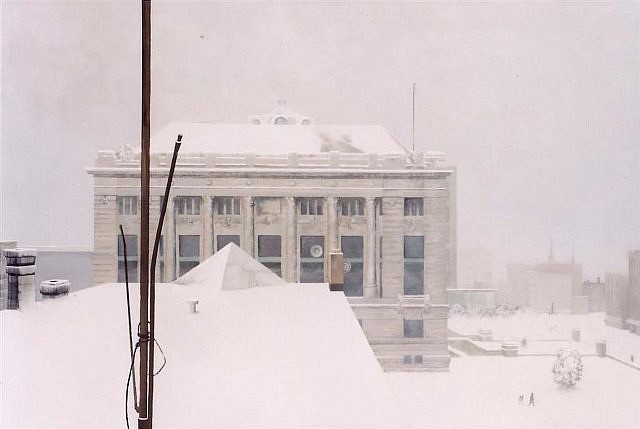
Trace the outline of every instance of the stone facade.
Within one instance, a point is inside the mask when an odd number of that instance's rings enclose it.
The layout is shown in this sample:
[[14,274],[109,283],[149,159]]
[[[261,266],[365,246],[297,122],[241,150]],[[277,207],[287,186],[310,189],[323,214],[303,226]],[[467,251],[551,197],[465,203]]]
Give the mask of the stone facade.
[[605,324],[621,328],[625,328],[628,315],[628,297],[629,281],[628,277],[622,274],[610,273],[605,273]]
[[[161,281],[171,281],[231,241],[290,282],[326,282],[326,257],[332,249],[342,249],[345,259],[345,293],[378,359],[386,370],[447,370],[449,362],[447,339],[447,289],[455,280],[455,169],[444,165],[442,154],[372,153],[353,153],[337,152],[261,154],[255,153],[180,153],[165,219],[157,277]],[[114,282],[125,266],[118,243],[118,225],[122,223],[127,239],[130,271],[137,282],[137,254],[139,227],[139,155],[125,151],[100,151],[94,167],[89,169],[95,180],[94,196],[95,230],[94,283]],[[151,240],[155,234],[170,161],[170,153],[151,153]],[[185,131],[183,149],[188,146],[189,136]]]

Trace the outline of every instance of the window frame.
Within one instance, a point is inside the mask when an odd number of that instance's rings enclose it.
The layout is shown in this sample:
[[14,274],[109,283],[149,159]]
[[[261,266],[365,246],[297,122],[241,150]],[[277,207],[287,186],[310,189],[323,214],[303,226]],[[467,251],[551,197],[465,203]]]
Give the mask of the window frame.
[[424,216],[424,197],[404,197],[404,216]]
[[179,216],[200,216],[201,212],[202,198],[201,196],[177,196],[175,201],[176,213]]
[[116,200],[118,213],[119,216],[137,216],[138,212],[138,205],[139,203],[138,196],[130,196],[124,195],[122,196],[116,196]]

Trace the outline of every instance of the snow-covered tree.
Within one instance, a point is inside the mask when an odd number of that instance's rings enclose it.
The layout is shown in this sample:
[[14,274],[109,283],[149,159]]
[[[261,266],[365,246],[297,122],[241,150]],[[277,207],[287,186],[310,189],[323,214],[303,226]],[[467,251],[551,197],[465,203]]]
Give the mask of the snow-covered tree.
[[574,387],[582,377],[583,366],[580,354],[577,350],[569,350],[562,348],[557,352],[557,358],[552,369],[554,376],[554,381],[563,387],[568,388]]

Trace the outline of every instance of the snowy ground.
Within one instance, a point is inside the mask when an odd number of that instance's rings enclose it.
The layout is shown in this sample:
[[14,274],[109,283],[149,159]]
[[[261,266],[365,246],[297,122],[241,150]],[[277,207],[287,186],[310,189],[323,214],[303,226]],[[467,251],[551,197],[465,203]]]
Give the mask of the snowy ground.
[[[583,358],[584,368],[583,379],[573,390],[563,390],[554,383],[551,370],[554,360],[553,356],[508,358],[502,357],[465,357],[452,359],[450,373],[388,373],[387,378],[413,427],[447,428],[640,428],[640,409],[637,402],[640,397],[640,372],[608,358],[589,357]],[[528,396],[532,391],[535,397],[536,407],[527,407]],[[525,405],[519,405],[517,397],[525,394]]]
[[[518,341],[527,338],[527,346],[520,350],[521,355],[515,359],[498,356],[465,356],[452,359],[449,373],[388,373],[387,377],[413,427],[467,428],[640,428],[640,409],[636,401],[640,396],[640,369],[637,358],[633,368],[611,359],[592,356],[583,357],[584,369],[583,378],[573,390],[561,389],[554,383],[551,370],[559,347],[576,348],[584,354],[595,354],[595,341],[606,339],[609,354],[629,364],[631,353],[640,358],[640,336],[616,328],[604,326],[602,313],[583,315],[551,315],[528,312],[506,317],[478,317],[456,316],[449,319],[449,328],[459,334],[477,334],[480,329],[492,329],[494,342],[478,342],[489,349],[498,349],[503,341]],[[581,332],[581,342],[571,341],[571,331],[577,327]],[[530,392],[535,395],[536,407],[527,407]],[[518,405],[518,395],[525,395],[525,405]]]
[[[528,312],[505,317],[477,317],[457,316],[449,318],[449,328],[460,334],[477,334],[480,328],[492,330],[493,338],[497,344],[505,340],[520,342],[523,338],[527,338],[527,347],[521,348],[521,354],[554,353],[561,346],[576,348],[583,354],[595,354],[595,341],[606,340],[608,354],[630,363],[630,356],[634,355],[636,365],[640,360],[640,336],[623,330],[605,325],[603,321],[604,313],[591,313],[587,315],[549,315],[545,313]],[[581,330],[581,342],[571,341],[571,332],[575,327]]]

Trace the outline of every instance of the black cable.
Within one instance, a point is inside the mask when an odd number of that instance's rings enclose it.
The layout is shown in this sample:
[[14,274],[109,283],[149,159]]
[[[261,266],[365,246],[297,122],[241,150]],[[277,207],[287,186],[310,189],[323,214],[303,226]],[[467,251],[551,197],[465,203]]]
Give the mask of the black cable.
[[[126,295],[127,305],[128,325],[129,337],[130,355],[133,360],[134,355],[132,337],[131,318],[130,295],[129,289],[128,266],[127,255],[126,242],[122,224],[119,225],[123,246],[123,251],[125,266],[125,275]],[[134,407],[137,412],[138,408],[137,393],[135,378],[135,370],[134,373],[133,381],[134,399]]]
[[154,373],[154,376],[157,376],[162,370],[165,366],[167,361],[166,358],[166,357],[160,345],[156,339],[154,337],[154,341],[161,353],[163,358],[163,363],[156,373]]
[[[131,380],[131,376],[134,370],[135,356],[139,348],[140,343],[138,342],[137,342],[132,356],[130,368],[129,370],[127,382],[125,396],[125,415],[127,427],[129,429],[128,408],[128,401],[129,385]],[[134,378],[134,384],[135,382],[135,376]]]

